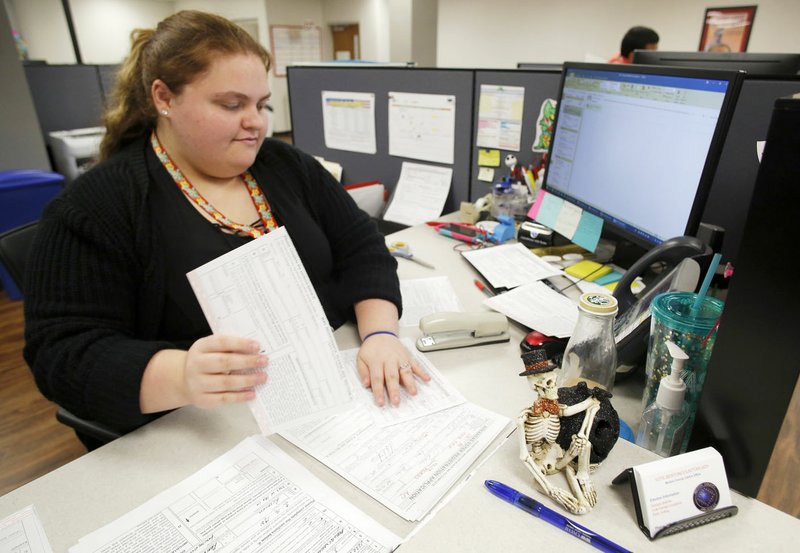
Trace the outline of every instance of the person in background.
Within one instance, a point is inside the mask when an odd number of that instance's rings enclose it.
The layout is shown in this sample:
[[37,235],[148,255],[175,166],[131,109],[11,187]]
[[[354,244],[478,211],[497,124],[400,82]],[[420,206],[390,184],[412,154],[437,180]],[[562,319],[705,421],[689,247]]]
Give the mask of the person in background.
[[635,26],[628,30],[621,42],[620,52],[610,59],[607,63],[624,64],[631,64],[633,60],[633,52],[638,49],[657,50],[659,40],[659,36],[653,29],[642,26]]
[[[123,434],[172,409],[191,404],[203,408],[254,399],[254,387],[268,382],[268,361],[255,341],[235,336],[212,335],[185,273],[282,225],[287,229],[333,328],[355,319],[362,341],[358,356],[358,370],[363,386],[372,388],[376,404],[399,404],[401,386],[414,395],[416,378],[429,379],[397,337],[401,298],[395,264],[374,224],[319,162],[286,143],[266,138],[269,53],[240,27],[217,15],[183,10],[161,21],[155,30],[134,30],[131,50],[118,75],[114,103],[105,116],[106,134],[101,145],[100,163],[71,184],[47,208],[40,221],[26,276],[26,359],[43,394],[81,418],[97,421]],[[79,435],[90,448],[96,445]]]

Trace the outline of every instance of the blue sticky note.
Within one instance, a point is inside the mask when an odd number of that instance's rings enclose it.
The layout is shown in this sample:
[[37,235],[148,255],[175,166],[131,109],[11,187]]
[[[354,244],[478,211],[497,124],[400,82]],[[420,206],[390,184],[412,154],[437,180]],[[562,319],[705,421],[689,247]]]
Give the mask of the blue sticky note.
[[598,285],[603,286],[610,283],[619,281],[623,275],[616,271],[612,271],[612,272],[597,278],[593,282]]
[[600,237],[603,226],[602,219],[584,210],[576,231],[572,238],[572,242],[592,252],[596,250]]
[[564,204],[564,200],[552,194],[546,194],[542,202],[536,218],[536,221],[552,229],[555,228],[558,217]]

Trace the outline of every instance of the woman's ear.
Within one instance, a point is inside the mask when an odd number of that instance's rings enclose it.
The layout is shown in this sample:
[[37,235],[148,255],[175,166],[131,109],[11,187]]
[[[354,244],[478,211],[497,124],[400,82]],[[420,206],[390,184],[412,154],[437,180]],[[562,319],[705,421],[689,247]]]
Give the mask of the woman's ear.
[[164,111],[169,112],[174,96],[174,95],[168,86],[161,79],[155,79],[151,86],[151,96],[155,107],[158,112],[163,113]]

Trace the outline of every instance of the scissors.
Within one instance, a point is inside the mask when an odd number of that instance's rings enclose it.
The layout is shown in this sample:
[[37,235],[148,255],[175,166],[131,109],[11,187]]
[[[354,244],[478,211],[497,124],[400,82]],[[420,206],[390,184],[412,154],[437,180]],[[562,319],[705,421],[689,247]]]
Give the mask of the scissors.
[[433,265],[414,257],[411,251],[408,243],[399,241],[391,243],[387,246],[391,254],[396,257],[400,257],[408,259],[431,269],[436,269]]

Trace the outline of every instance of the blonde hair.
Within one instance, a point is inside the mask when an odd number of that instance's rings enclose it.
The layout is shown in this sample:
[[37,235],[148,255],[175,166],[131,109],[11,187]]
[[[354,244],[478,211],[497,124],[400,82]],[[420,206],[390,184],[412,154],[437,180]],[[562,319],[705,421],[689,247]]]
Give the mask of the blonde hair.
[[271,61],[269,53],[243,29],[234,23],[218,15],[197,11],[180,11],[160,22],[155,29],[136,29],[131,34],[131,51],[119,70],[110,108],[103,114],[106,132],[100,147],[100,160],[106,159],[139,137],[150,132],[156,126],[157,114],[151,96],[151,85],[157,79],[163,81],[173,93],[180,94],[183,87],[207,70],[216,56],[238,54],[253,54],[260,58],[268,71]]

